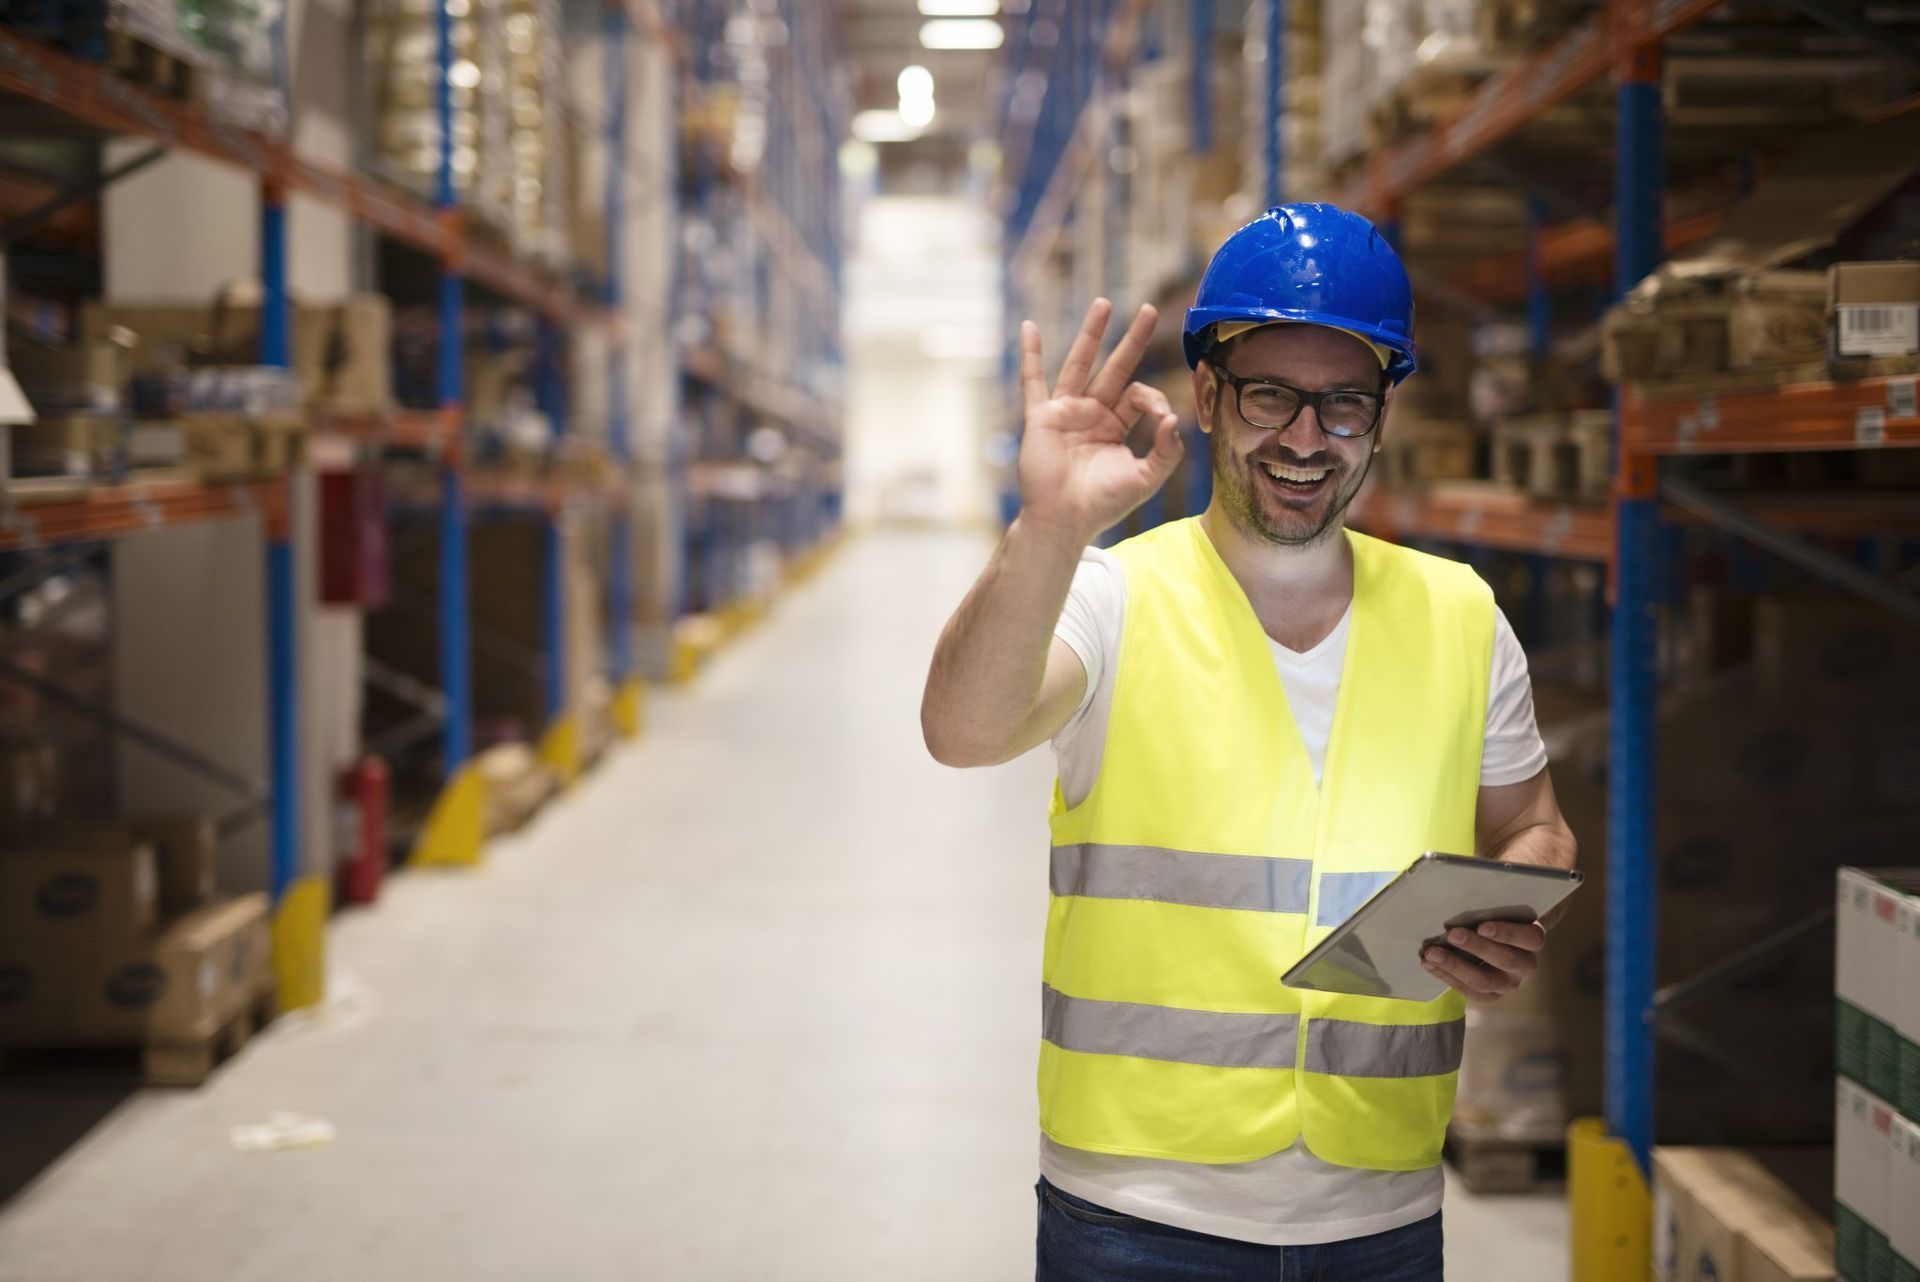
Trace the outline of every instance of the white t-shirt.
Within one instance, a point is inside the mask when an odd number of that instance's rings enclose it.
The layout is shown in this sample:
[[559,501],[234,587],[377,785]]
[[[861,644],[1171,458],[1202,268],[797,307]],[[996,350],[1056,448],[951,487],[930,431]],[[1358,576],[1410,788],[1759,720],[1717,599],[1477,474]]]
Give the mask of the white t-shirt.
[[[1121,1212],[1212,1235],[1274,1245],[1316,1244],[1383,1232],[1422,1220],[1439,1210],[1444,1182],[1440,1167],[1398,1173],[1343,1167],[1321,1161],[1300,1144],[1254,1162],[1218,1165],[1107,1155],[1060,1146],[1042,1135],[1040,1166],[1047,1179],[1067,1192]],[[1053,740],[1062,792],[1069,806],[1085,798],[1099,773],[1113,693],[1113,657],[1119,652],[1126,596],[1124,572],[1116,557],[1091,547],[1084,552],[1055,632],[1079,657],[1087,673],[1087,689],[1079,708]],[[1504,616],[1497,611],[1481,776],[1482,785],[1512,784],[1531,778],[1548,764],[1535,721],[1525,655]],[[1303,654],[1268,640],[1289,707],[1319,781],[1331,729],[1349,629],[1351,607],[1325,639]]]

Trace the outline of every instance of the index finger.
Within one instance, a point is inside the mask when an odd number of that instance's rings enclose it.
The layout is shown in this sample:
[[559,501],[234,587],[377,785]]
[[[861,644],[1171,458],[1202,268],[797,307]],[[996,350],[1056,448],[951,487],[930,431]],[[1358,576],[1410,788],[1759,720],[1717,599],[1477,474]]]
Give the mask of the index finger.
[[1041,360],[1040,337],[1037,324],[1031,320],[1023,320],[1020,327],[1020,372],[1025,406],[1029,410],[1048,399]]
[[1097,299],[1090,305],[1082,326],[1068,352],[1055,385],[1054,394],[1058,396],[1074,396],[1081,395],[1095,358],[1111,312],[1111,303],[1105,297]]
[[1087,389],[1087,394],[1109,405],[1114,405],[1127,386],[1150,341],[1157,318],[1157,311],[1152,305],[1143,305],[1102,368]]

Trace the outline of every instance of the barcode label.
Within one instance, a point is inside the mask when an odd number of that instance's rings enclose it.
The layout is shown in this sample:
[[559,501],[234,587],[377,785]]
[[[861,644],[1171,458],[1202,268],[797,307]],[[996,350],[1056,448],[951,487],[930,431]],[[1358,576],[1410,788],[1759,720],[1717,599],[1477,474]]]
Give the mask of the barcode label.
[[1871,447],[1885,445],[1887,416],[1884,408],[1877,406],[1864,406],[1856,409],[1855,440],[1856,445]]
[[1863,307],[1857,306],[1843,309],[1841,315],[1843,332],[1852,335],[1875,335],[1892,331],[1897,324],[1895,307]]
[[1887,408],[1890,418],[1911,418],[1920,413],[1920,408],[1916,402],[1916,380],[1912,378],[1890,380],[1888,384]]
[[1835,318],[1835,346],[1837,354],[1843,356],[1901,355],[1920,351],[1920,304],[1840,305]]

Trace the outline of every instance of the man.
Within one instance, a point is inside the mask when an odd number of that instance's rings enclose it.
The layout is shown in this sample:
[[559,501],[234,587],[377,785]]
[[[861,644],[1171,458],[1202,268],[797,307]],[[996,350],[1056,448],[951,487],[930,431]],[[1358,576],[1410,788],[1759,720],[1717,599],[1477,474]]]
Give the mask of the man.
[[[1396,253],[1365,218],[1328,205],[1278,206],[1233,235],[1211,262],[1182,332],[1201,424],[1210,436],[1215,495],[1207,511],[1099,552],[1086,546],[1166,483],[1182,452],[1175,413],[1160,392],[1130,380],[1156,319],[1144,306],[1103,367],[1093,369],[1111,307],[1096,301],[1048,393],[1035,326],[1020,330],[1026,428],[1018,464],[1022,511],[940,639],[925,694],[922,725],[933,756],[954,767],[999,764],[1050,739],[1057,755],[1039,1081],[1042,1139],[1037,1277],[1043,1281],[1283,1278],[1409,1282],[1442,1277],[1439,1160],[1463,1038],[1465,1001],[1495,1001],[1535,971],[1544,925],[1490,924],[1429,951],[1422,961],[1453,990],[1429,1004],[1291,990],[1277,977],[1383,883],[1427,849],[1571,868],[1575,844],[1558,812],[1534,720],[1524,657],[1484,584],[1467,567],[1345,531],[1342,519],[1378,449],[1394,387],[1416,369],[1411,290]],[[1142,415],[1154,421],[1152,450],[1137,458],[1124,441]]]

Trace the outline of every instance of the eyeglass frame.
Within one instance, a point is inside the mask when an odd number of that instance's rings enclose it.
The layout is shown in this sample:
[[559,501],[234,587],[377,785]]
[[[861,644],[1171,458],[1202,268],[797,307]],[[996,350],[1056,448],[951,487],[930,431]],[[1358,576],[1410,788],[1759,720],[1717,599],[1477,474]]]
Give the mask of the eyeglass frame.
[[[1322,433],[1336,439],[1349,440],[1363,439],[1377,430],[1384,417],[1386,401],[1384,378],[1381,391],[1369,392],[1354,387],[1336,387],[1317,392],[1307,390],[1278,379],[1236,375],[1221,364],[1210,358],[1208,362],[1213,372],[1234,389],[1236,410],[1244,421],[1252,423],[1241,408],[1242,391],[1247,384],[1259,384],[1281,388],[1293,394],[1298,402],[1292,415],[1283,423],[1276,426],[1253,425],[1263,430],[1286,431],[1309,405],[1314,409],[1316,425]],[[1365,431],[1349,434],[1329,430],[1321,411],[1321,400],[1332,395],[1359,395],[1373,398],[1376,404],[1373,417]]]

